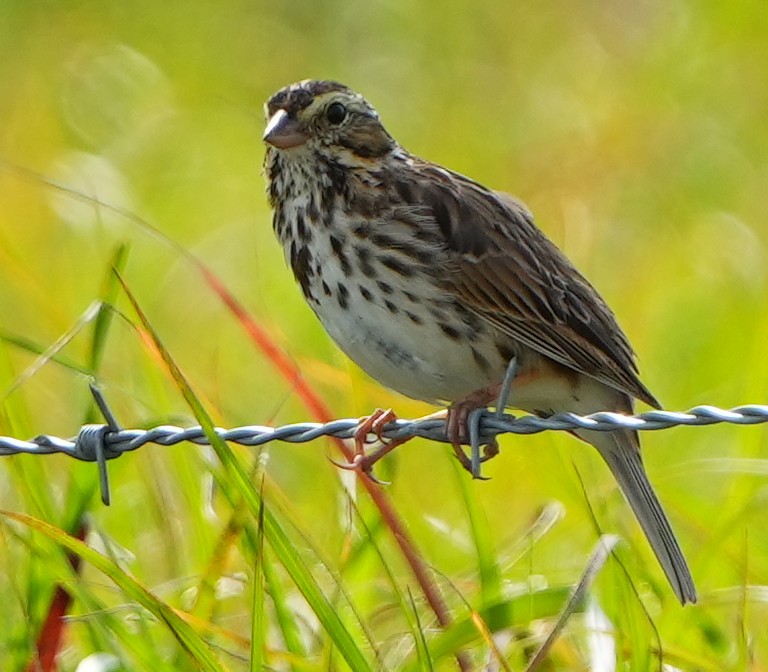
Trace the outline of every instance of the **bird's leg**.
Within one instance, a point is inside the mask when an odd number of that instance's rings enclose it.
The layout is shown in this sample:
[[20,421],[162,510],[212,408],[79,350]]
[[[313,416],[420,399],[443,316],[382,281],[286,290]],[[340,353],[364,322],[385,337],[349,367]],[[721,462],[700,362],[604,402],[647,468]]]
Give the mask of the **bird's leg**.
[[[476,478],[480,478],[477,468],[462,448],[462,444],[470,443],[469,421],[472,411],[487,408],[499,395],[501,385],[496,384],[477,390],[463,399],[453,403],[449,407],[446,422],[446,435],[454,450],[456,456],[463,468],[471,473]],[[494,439],[485,446],[482,462],[489,459],[498,453],[498,444]]]
[[[488,407],[491,402],[495,402],[497,417],[501,417],[506,406],[511,387],[517,375],[517,358],[513,356],[509,363],[502,383],[477,390],[464,399],[451,405],[448,410],[448,415],[446,423],[446,434],[454,449],[455,454],[464,468],[472,474],[474,478],[481,478],[479,471],[480,464],[497,455],[499,451],[497,442],[494,437],[489,443],[485,444],[482,458],[479,453],[480,449],[477,433],[471,431],[472,423],[479,422],[479,418],[474,417],[474,412]],[[467,456],[462,447],[462,443],[469,442],[473,453],[471,459]]]
[[[376,483],[385,484],[374,476],[372,471],[373,465],[390,452],[411,438],[386,440],[383,436],[385,425],[397,419],[396,414],[390,409],[376,409],[372,415],[362,418],[353,435],[355,450],[353,460],[348,463],[340,463],[330,460],[339,468],[361,472]],[[370,434],[374,434],[381,446],[368,455],[365,450]]]
[[[482,457],[479,453],[480,449],[479,441],[473,440],[471,426],[477,420],[473,418],[473,412],[495,404],[498,416],[503,412],[511,386],[519,377],[517,373],[517,360],[513,357],[509,363],[503,382],[479,389],[449,406],[446,419],[446,436],[463,468],[472,474],[474,478],[482,478],[479,472],[479,465],[497,455],[499,451],[496,439],[492,439],[484,445]],[[362,418],[353,435],[355,443],[355,453],[352,461],[345,464],[332,461],[337,467],[362,472],[375,482],[382,483],[373,474],[372,469],[374,464],[397,447],[409,440],[409,438],[388,440],[383,437],[383,431],[387,424],[397,419],[396,414],[390,409],[376,409],[372,415]],[[369,454],[364,453],[369,434],[374,434],[381,446]],[[471,459],[464,450],[461,444],[470,444],[472,451]]]

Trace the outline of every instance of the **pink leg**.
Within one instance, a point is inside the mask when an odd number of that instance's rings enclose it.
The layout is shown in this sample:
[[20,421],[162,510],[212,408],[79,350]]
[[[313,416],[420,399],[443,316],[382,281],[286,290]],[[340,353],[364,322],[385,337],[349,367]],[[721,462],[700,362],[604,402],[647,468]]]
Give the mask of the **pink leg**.
[[[472,463],[461,445],[469,443],[469,435],[468,422],[470,413],[477,409],[486,408],[498,398],[500,387],[499,383],[473,392],[465,398],[453,403],[448,409],[446,424],[446,435],[454,450],[455,455],[465,470],[473,473]],[[495,440],[491,443],[487,444],[484,450],[484,460],[488,459],[498,453],[498,447]]]
[[[375,463],[397,447],[410,439],[397,439],[387,440],[382,435],[384,429],[387,424],[397,419],[396,414],[390,409],[376,409],[372,415],[362,419],[353,436],[355,443],[355,455],[352,462],[345,464],[330,460],[339,468],[361,472],[376,483],[384,484],[373,475],[372,469]],[[365,450],[368,438],[372,432],[382,445],[372,453],[366,455]]]

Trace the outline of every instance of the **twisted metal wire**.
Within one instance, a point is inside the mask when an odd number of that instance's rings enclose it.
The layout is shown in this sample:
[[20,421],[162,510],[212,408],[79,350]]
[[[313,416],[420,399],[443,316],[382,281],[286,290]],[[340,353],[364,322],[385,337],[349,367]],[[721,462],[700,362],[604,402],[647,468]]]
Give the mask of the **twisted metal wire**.
[[[665,429],[680,426],[705,426],[721,423],[751,425],[768,422],[768,405],[744,405],[727,410],[702,404],[684,412],[655,410],[631,416],[610,412],[600,412],[582,416],[571,413],[561,413],[545,418],[528,415],[519,417],[508,414],[497,415],[492,411],[481,411],[479,419],[479,439],[484,444],[500,434],[533,434],[545,431],[565,431],[583,429],[602,431],[629,429],[644,431]],[[65,439],[48,435],[41,435],[28,441],[0,436],[0,457],[24,453],[38,455],[60,453],[85,461],[97,461],[96,446],[103,446],[105,459],[112,459],[150,443],[169,446],[184,442],[208,445],[208,440],[200,425],[186,428],[170,425],[163,425],[148,429],[114,429],[109,425],[84,425],[74,439]],[[230,429],[216,428],[217,435],[224,440],[246,446],[259,446],[275,441],[298,443],[309,442],[323,436],[351,439],[360,424],[360,419],[339,419],[324,424],[306,422],[273,427],[250,425]],[[445,432],[445,420],[441,418],[426,418],[417,420],[398,419],[386,425],[381,437],[388,439],[421,437],[440,442],[448,442]]]
[[[471,413],[470,421],[473,449],[473,463],[479,458],[478,446],[490,443],[499,435],[507,433],[528,435],[548,431],[569,431],[581,429],[604,431],[631,429],[642,431],[657,430],[680,426],[705,426],[721,423],[751,425],[768,422],[768,405],[741,405],[728,410],[706,405],[697,406],[684,412],[654,410],[631,416],[610,412],[599,412],[583,416],[570,413],[559,413],[545,418],[528,415],[519,417],[510,414],[483,410]],[[40,435],[28,441],[0,436],[0,456],[23,454],[64,454],[79,460],[98,463],[103,501],[109,505],[109,487],[106,462],[151,443],[168,447],[185,441],[206,446],[209,442],[201,426],[185,428],[169,425],[163,425],[148,429],[120,429],[99,389],[91,384],[91,390],[107,423],[83,425],[75,438],[67,439],[46,435]],[[246,446],[261,446],[274,441],[305,443],[324,436],[351,439],[360,425],[360,419],[339,419],[326,423],[299,423],[273,427],[250,425],[231,429],[215,428],[216,434],[223,440]],[[380,435],[386,439],[426,438],[437,442],[447,442],[445,418],[428,417],[416,420],[398,419],[387,424]],[[473,465],[473,474],[478,475],[480,470]]]

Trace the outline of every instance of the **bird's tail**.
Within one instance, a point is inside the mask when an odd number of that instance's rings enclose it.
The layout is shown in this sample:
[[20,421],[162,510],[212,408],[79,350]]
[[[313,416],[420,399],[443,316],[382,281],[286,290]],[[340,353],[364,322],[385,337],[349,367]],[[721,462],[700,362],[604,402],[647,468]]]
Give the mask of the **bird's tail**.
[[579,436],[596,447],[609,467],[617,481],[622,492],[633,510],[673,589],[682,604],[696,602],[697,594],[689,568],[667,517],[649,481],[642,462],[637,433],[628,429],[609,432],[579,432]]

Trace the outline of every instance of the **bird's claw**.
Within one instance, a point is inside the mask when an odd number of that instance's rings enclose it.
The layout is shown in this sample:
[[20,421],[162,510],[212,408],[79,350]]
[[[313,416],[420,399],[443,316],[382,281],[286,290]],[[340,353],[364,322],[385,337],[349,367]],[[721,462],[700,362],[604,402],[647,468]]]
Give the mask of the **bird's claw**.
[[[455,455],[464,469],[472,475],[473,479],[480,480],[490,480],[490,477],[483,476],[475,469],[471,459],[462,448],[461,443],[453,445]],[[496,456],[499,452],[498,444],[494,438],[493,440],[483,446],[483,454],[479,460],[479,464],[482,464]]]
[[357,472],[363,474],[373,482],[379,485],[390,485],[389,481],[384,481],[375,476],[372,470],[373,462],[369,461],[366,455],[356,454],[350,462],[341,462],[328,458],[334,466],[344,470]]
[[358,426],[353,435],[357,454],[361,454],[365,445],[369,443],[374,443],[368,441],[369,434],[373,434],[378,442],[385,444],[387,441],[383,435],[386,425],[398,419],[392,409],[377,409],[369,416],[360,418]]
[[[381,485],[390,485],[387,481],[380,480],[373,473],[373,465],[393,449],[406,440],[400,439],[387,439],[382,435],[387,424],[398,418],[391,409],[376,409],[372,415],[360,419],[359,425],[354,431],[353,436],[355,447],[354,455],[351,461],[342,463],[329,458],[334,465],[341,469],[359,472],[375,483]],[[365,451],[366,445],[375,441],[368,441],[369,434],[373,434],[381,445],[377,450],[367,455]]]

